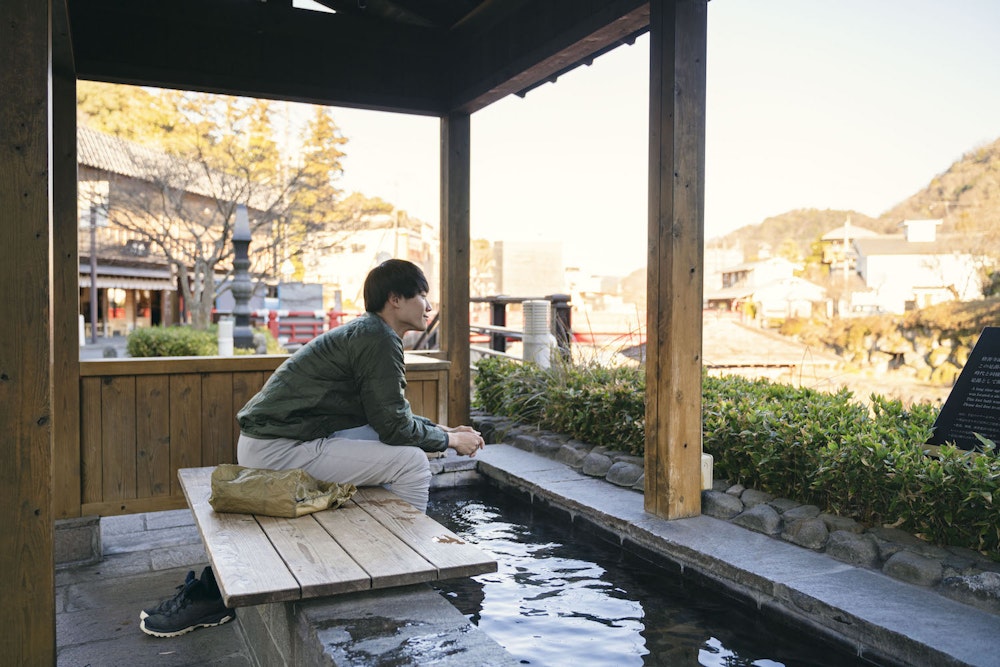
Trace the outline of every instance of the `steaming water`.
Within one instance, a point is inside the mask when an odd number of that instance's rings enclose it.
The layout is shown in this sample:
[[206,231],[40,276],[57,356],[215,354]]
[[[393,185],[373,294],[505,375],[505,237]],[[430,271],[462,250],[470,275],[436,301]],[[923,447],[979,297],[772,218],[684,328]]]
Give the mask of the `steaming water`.
[[435,583],[435,587],[475,624],[526,665],[588,667],[643,665],[726,667],[848,667],[872,664],[815,639],[766,621],[759,612],[716,591],[710,591],[578,528],[574,529],[564,517],[535,508],[513,496],[486,485],[432,493],[428,514],[472,543],[497,556],[498,573]]

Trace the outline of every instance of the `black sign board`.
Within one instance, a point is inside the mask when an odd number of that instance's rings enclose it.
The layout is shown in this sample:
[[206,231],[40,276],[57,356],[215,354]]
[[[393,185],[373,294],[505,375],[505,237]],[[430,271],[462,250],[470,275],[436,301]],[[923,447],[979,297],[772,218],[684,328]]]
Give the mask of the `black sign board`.
[[1000,445],[1000,327],[986,327],[981,334],[934,424],[934,432],[927,444],[936,445],[951,443],[962,449],[971,450],[981,449],[981,443],[974,434],[978,434]]

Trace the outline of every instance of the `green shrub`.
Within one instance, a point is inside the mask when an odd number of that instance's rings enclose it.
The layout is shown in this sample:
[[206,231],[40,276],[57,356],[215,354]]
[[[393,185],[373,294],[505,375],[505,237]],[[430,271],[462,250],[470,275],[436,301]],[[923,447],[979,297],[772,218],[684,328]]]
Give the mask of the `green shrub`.
[[218,354],[217,334],[209,330],[198,330],[183,326],[156,327],[139,327],[129,334],[126,346],[129,356],[134,357],[212,356]]
[[[985,455],[973,455],[946,445],[937,456],[928,456],[925,447],[939,409],[931,404],[916,404],[905,410],[901,401],[872,395],[870,407],[855,399],[849,390],[827,393],[759,379],[703,377],[703,450],[713,456],[716,476],[779,496],[789,497],[868,524],[897,526],[936,544],[969,547],[1000,561],[1000,524],[993,498],[1000,494],[1000,461],[991,442],[984,442]],[[548,370],[496,357],[483,359],[476,366],[474,404],[484,411],[640,456],[644,454],[645,380],[643,369],[558,365]]]
[[[211,325],[207,330],[198,330],[185,326],[167,326],[143,327],[135,329],[128,337],[126,347],[129,357],[218,356],[218,325]],[[253,333],[264,335],[268,354],[283,354],[288,352],[276,340],[266,328],[254,328]],[[235,349],[235,355],[254,354],[254,350]]]

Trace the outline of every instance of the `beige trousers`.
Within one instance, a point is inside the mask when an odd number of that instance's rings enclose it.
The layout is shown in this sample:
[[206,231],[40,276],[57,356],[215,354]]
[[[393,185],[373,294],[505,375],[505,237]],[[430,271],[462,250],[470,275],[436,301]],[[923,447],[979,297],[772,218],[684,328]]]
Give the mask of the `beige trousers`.
[[363,486],[383,486],[422,511],[426,511],[431,474],[426,453],[418,447],[388,445],[379,441],[377,433],[369,425],[334,433],[329,437],[306,441],[283,438],[273,439],[257,439],[241,433],[237,445],[237,463],[246,467],[279,470],[301,468],[319,480]]

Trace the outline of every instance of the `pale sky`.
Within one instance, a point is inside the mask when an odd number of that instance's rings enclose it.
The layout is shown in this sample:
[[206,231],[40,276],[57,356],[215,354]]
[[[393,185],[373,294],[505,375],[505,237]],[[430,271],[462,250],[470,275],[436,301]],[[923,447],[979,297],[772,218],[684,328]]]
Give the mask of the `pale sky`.
[[[875,217],[921,189],[967,151],[1000,137],[1000,0],[710,0],[708,9],[706,172],[706,239],[796,208],[851,209]],[[472,238],[565,240],[564,261],[591,273],[623,275],[644,265],[646,256],[648,133],[648,35],[631,46],[623,46],[521,98],[511,95],[472,116]],[[343,189],[380,197],[430,223],[439,221],[439,120],[431,118],[336,108],[334,117],[348,141]]]

